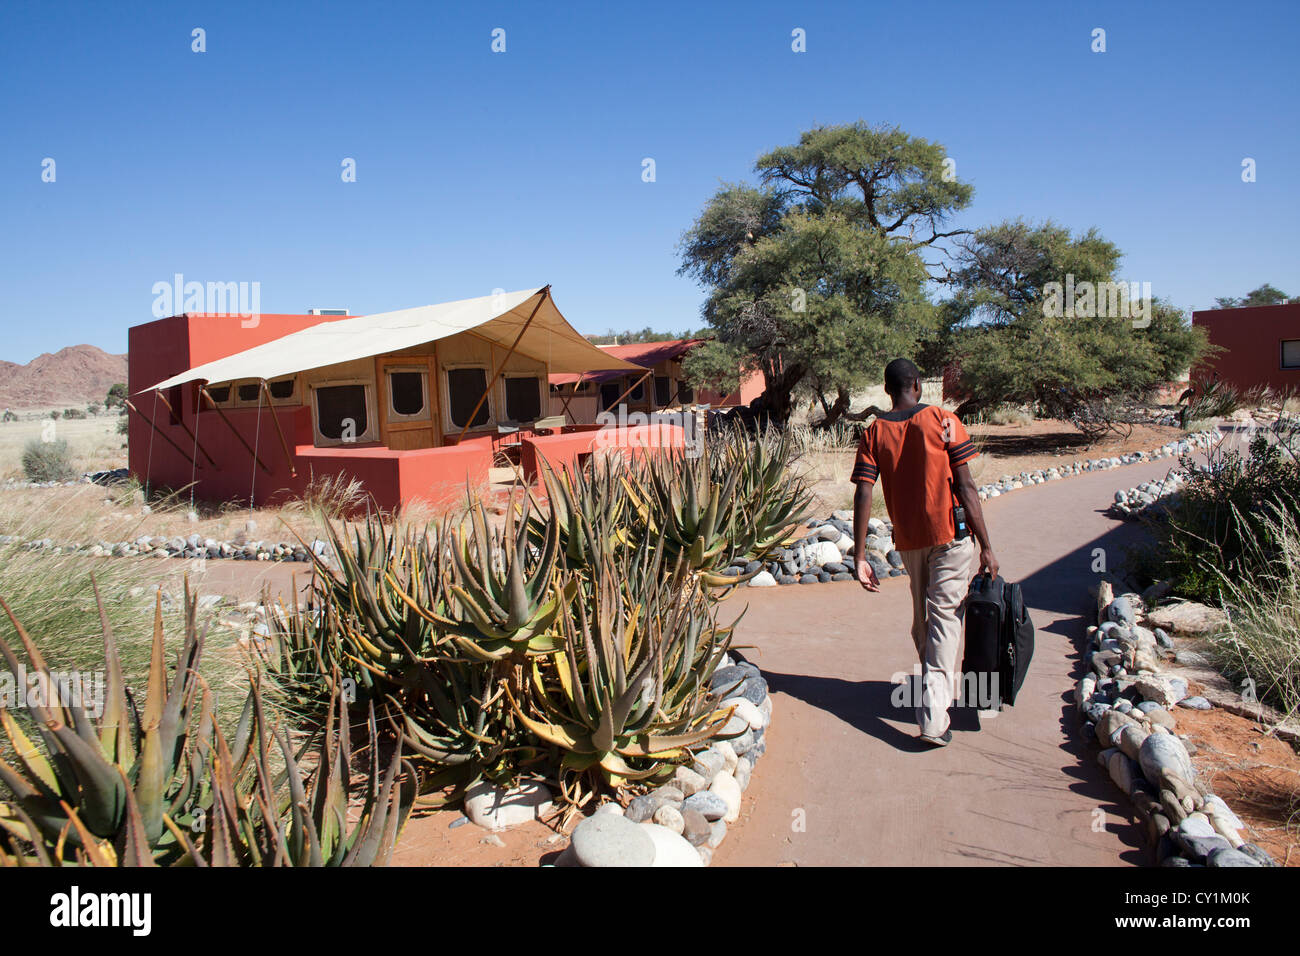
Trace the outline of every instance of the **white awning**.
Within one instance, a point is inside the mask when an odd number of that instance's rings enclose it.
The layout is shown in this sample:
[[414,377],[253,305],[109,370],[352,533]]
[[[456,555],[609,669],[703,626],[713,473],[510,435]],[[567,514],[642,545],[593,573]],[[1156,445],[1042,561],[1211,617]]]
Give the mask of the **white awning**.
[[616,358],[593,345],[573,328],[555,306],[547,286],[391,312],[329,321],[185,371],[143,390],[161,389],[201,379],[213,385],[247,379],[271,379],[326,366],[403,350],[471,330],[507,350],[519,339],[516,353],[546,364],[548,372],[582,372],[619,368],[643,372],[642,367]]

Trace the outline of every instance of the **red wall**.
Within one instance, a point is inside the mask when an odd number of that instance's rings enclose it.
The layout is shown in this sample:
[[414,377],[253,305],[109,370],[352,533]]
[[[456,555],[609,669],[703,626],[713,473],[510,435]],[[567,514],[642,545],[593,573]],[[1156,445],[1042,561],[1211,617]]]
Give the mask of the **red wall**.
[[[260,409],[252,408],[225,409],[226,416],[270,472],[254,466],[253,457],[215,410],[194,414],[197,391],[195,384],[181,385],[179,403],[170,392],[165,396],[215,464],[195,449],[195,440],[181,424],[173,424],[166,406],[145,388],[188,369],[337,317],[281,314],[262,315],[254,328],[243,328],[240,317],[188,314],[154,321],[129,329],[128,384],[131,402],[181,448],[179,452],[136,413],[129,413],[128,460],[131,472],[152,487],[180,488],[196,481],[195,496],[204,500],[273,503],[301,493],[313,477],[342,474],[362,480],[380,509],[390,509],[417,498],[444,505],[464,496],[467,482],[475,488],[487,480],[492,454],[490,439],[468,441],[454,448],[395,451],[381,447],[315,449],[309,408],[305,405]],[[276,415],[294,461],[287,458],[271,414]]]
[[1284,305],[1193,312],[1193,325],[1207,329],[1211,343],[1226,349],[1216,357],[1196,368],[1192,376],[1194,380],[1207,379],[1217,372],[1219,379],[1240,388],[1265,385],[1279,391],[1289,389],[1300,392],[1300,369],[1281,369],[1281,342],[1285,339],[1300,339],[1300,302]]

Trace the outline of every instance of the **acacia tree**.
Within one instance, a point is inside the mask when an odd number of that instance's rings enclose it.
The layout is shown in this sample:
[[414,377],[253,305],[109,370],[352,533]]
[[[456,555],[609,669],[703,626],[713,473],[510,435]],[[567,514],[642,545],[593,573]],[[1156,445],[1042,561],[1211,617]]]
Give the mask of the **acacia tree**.
[[925,285],[939,267],[925,256],[962,231],[942,229],[950,215],[968,204],[974,190],[953,176],[942,146],[889,127],[858,124],[816,128],[803,133],[798,144],[774,149],[756,162],[759,185],[729,184],[720,188],[682,239],[680,273],[694,277],[708,289],[702,312],[716,336],[686,359],[686,372],[696,386],[731,390],[743,371],[760,370],[766,379],[761,411],[782,422],[789,416],[794,389],[806,385],[822,404],[826,426],[843,416],[862,418],[849,409],[852,390],[879,379],[885,363],[896,355],[913,353],[921,340],[933,335],[938,312],[925,293]]
[[1224,309],[1273,305],[1283,304],[1288,301],[1288,295],[1267,282],[1240,298],[1232,297],[1217,297],[1214,309]]
[[1111,428],[1131,423],[1133,406],[1153,386],[1172,380],[1208,353],[1209,346],[1203,329],[1192,327],[1183,311],[1162,300],[1152,299],[1149,312],[1135,321],[1135,303],[1125,302],[1126,314],[1101,305],[1100,297],[1086,315],[1069,310],[1063,315],[1045,307],[1051,283],[1096,286],[1114,282],[1122,253],[1093,229],[1078,236],[1051,222],[1036,227],[1014,220],[979,230],[961,244],[952,277],[956,293],[943,307],[942,351],[956,359],[959,387],[966,400],[959,414],[999,403],[1033,404],[1043,413],[1072,422],[1092,438]]

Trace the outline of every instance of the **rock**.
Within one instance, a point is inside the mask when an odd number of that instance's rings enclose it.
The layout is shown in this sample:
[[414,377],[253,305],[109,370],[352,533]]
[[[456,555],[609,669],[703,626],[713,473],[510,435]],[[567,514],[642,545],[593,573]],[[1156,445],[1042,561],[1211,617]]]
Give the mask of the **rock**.
[[706,820],[712,822],[721,820],[729,813],[729,807],[725,799],[719,794],[710,790],[702,790],[687,797],[683,804],[683,810],[695,810],[702,814]]
[[752,729],[762,729],[766,727],[767,721],[758,707],[745,697],[732,697],[723,701],[719,706],[724,708],[729,707],[734,707],[734,715],[746,721]]
[[483,781],[468,789],[464,799],[464,812],[473,823],[490,830],[499,830],[540,818],[551,812],[552,807],[550,791],[540,783],[526,783],[509,790],[504,790]]
[[1264,850],[1251,842],[1246,842],[1237,848],[1239,852],[1242,852],[1258,862],[1263,866],[1270,867],[1276,867],[1280,865]]
[[1108,619],[1127,627],[1133,626],[1137,619],[1137,610],[1135,604],[1136,595],[1126,593],[1115,598],[1105,609],[1105,614]]
[[1141,774],[1140,768],[1134,760],[1116,749],[1108,759],[1107,768],[1109,775],[1118,788],[1126,795],[1130,793],[1134,782]]
[[673,781],[679,791],[687,798],[707,788],[709,782],[703,777],[686,766],[678,766],[674,773]]
[[[1133,724],[1122,727],[1117,733],[1115,743],[1125,756],[1135,761],[1138,759],[1141,747],[1149,733],[1142,728]],[[1124,792],[1128,793],[1128,788],[1124,787]]]
[[650,865],[656,868],[673,867],[703,867],[703,862],[695,848],[679,834],[668,828],[655,823],[646,823],[639,825],[648,835],[653,845],[653,861]]
[[1245,825],[1240,819],[1218,795],[1210,794],[1205,797],[1206,812],[1212,817],[1221,817],[1226,825],[1234,829],[1243,829]]
[[715,750],[706,750],[695,754],[695,762],[691,765],[691,769],[701,776],[706,782],[711,780],[720,772],[725,771],[725,758]]
[[750,753],[756,745],[758,739],[756,735],[762,732],[761,730],[756,731],[751,729],[747,729],[737,737],[732,738],[728,741],[734,751],[738,755],[744,755]]
[[807,547],[807,554],[810,563],[819,566],[829,563],[837,563],[841,561],[842,553],[835,543],[829,540],[820,540]]
[[1109,619],[1105,613],[1106,609],[1112,602],[1114,597],[1112,584],[1108,581],[1103,581],[1099,583],[1097,590],[1097,611],[1098,625]]
[[1226,614],[1221,610],[1194,602],[1184,602],[1159,608],[1147,614],[1147,621],[1150,626],[1160,628],[1168,632],[1179,633],[1191,636],[1205,636],[1221,630],[1227,623]]
[[768,570],[762,570],[747,582],[749,587],[772,587],[777,585],[776,578]]
[[753,764],[747,760],[740,760],[733,775],[742,792],[747,789],[751,778]]
[[1136,691],[1143,699],[1156,702],[1163,708],[1171,707],[1179,701],[1185,693],[1180,694],[1174,678],[1170,678],[1154,674],[1145,674],[1138,677],[1134,685]]
[[727,824],[720,819],[712,823],[711,828],[710,835],[706,842],[706,846],[710,849],[715,849],[724,841],[727,831]]
[[1212,708],[1211,704],[1205,697],[1199,696],[1185,697],[1177,702],[1177,706],[1195,710],[1208,710]]
[[1207,859],[1207,865],[1214,868],[1227,867],[1260,867],[1261,863],[1249,855],[1238,850],[1230,848],[1219,848],[1210,853]]
[[1194,862],[1205,862],[1209,856],[1217,850],[1232,850],[1231,846],[1223,837],[1216,835],[1208,837],[1176,833],[1175,840],[1183,849],[1189,858]]
[[1165,734],[1151,734],[1142,743],[1138,759],[1145,778],[1154,786],[1161,786],[1161,770],[1168,770],[1188,783],[1195,777],[1189,757],[1181,741],[1176,736]]
[[699,855],[703,865],[707,867],[711,865],[713,851],[705,846],[696,846],[696,851]]
[[729,742],[724,740],[713,744],[710,749],[715,751],[723,757],[724,761],[724,768],[725,772],[730,773],[734,771],[738,761],[738,757],[734,749]]
[[620,816],[625,816],[625,809],[613,801],[604,803],[597,808],[596,813],[608,813]]
[[709,791],[719,796],[726,803],[726,812],[722,819],[728,823],[734,822],[739,818],[742,798],[742,792],[738,783],[730,773],[720,773],[713,780]]
[[1218,835],[1206,817],[1200,814],[1191,814],[1179,823],[1177,830],[1180,835],[1185,836],[1214,837]]
[[654,865],[657,845],[648,831],[650,825],[634,823],[617,814],[597,813],[581,822],[574,831],[571,845],[579,865],[586,867],[642,867]]
[[805,573],[799,577],[798,582],[802,585],[817,583],[820,583],[820,578],[818,574],[814,573]]
[[672,801],[663,794],[662,790],[654,790],[636,797],[627,806],[624,814],[632,823],[640,823],[653,818],[658,809],[666,805],[671,805]]
[[653,814],[653,822],[677,834],[682,834],[684,827],[683,815],[672,805],[665,804],[659,807]]
[[1165,727],[1170,730],[1176,729],[1176,722],[1172,715],[1162,707],[1157,706],[1145,712],[1148,720],[1153,724]]
[[680,812],[683,822],[682,836],[695,846],[703,846],[709,838],[712,832],[712,824],[697,810],[685,808]]
[[768,696],[769,689],[766,680],[760,676],[752,676],[740,688],[739,696],[743,697],[756,705],[761,705]]

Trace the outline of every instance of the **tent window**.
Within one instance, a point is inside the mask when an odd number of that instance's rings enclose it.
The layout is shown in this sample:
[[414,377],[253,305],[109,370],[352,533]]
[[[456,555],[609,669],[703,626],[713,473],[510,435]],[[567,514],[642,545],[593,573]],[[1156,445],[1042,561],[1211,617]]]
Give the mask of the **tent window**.
[[229,401],[231,394],[231,385],[209,387],[207,391],[213,402],[217,404],[224,404]]
[[505,379],[507,419],[517,422],[531,422],[537,420],[541,415],[539,379],[531,376],[516,376]]
[[654,380],[655,384],[655,402],[657,407],[664,407],[669,405],[672,395],[671,388],[672,380],[667,376],[656,376]]
[[237,392],[239,400],[246,403],[253,403],[259,401],[260,389],[260,383],[248,383],[237,386]]
[[427,417],[426,384],[426,373],[416,370],[395,370],[389,372],[388,378],[391,412],[394,418],[413,418],[417,416]]
[[684,380],[679,383],[678,398],[681,403],[686,404],[691,404],[694,400],[694,395],[693,388]]
[[[448,391],[448,410],[452,424],[460,429],[465,427],[473,410],[487,387],[486,370],[482,368],[447,369]],[[470,427],[477,427],[487,424],[490,417],[489,400],[485,400],[480,407],[478,413]]]
[[296,379],[292,377],[269,382],[269,390],[272,398],[278,400],[287,400],[292,398],[294,394]]
[[609,410],[621,395],[621,388],[617,381],[609,383],[602,383],[600,393],[601,406],[603,410]]
[[346,443],[361,440],[368,430],[368,406],[365,386],[360,384],[318,387],[314,390],[317,410],[317,429],[321,436],[327,440]]
[[1300,339],[1295,340],[1284,340],[1281,344],[1281,367],[1287,369],[1293,369],[1300,368]]
[[645,386],[644,381],[639,381],[632,389],[628,397],[630,401],[637,402],[643,401],[645,397]]

